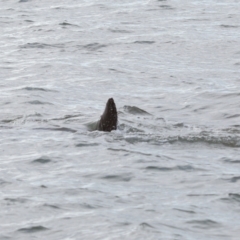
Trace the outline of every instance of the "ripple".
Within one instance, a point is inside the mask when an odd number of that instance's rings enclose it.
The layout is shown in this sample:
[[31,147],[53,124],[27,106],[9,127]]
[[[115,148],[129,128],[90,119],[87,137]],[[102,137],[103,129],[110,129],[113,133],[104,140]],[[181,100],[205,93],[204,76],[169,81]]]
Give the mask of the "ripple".
[[[122,71],[112,68],[109,68],[110,71],[113,71],[119,73],[124,73],[126,72]],[[119,112],[120,114],[120,111]]]
[[178,211],[187,213],[192,214],[196,214],[196,212],[194,211],[182,209],[175,208],[173,209]]
[[45,130],[58,131],[69,132],[74,133],[78,131],[70,128],[63,127],[55,128],[49,128],[45,127],[47,128],[35,128],[33,129],[40,130]]
[[227,28],[239,28],[239,26],[235,25],[231,25],[224,24],[220,25],[220,27]]
[[45,164],[51,162],[52,160],[46,157],[40,157],[40,158],[33,160],[32,163],[36,163]]
[[96,146],[100,145],[97,143],[81,143],[74,145],[77,147],[85,147]]
[[165,171],[163,172],[170,171],[184,171],[188,172],[193,171],[205,171],[204,169],[196,168],[193,167],[189,165],[178,165],[180,166],[170,167],[166,167],[152,166],[148,166],[145,168],[146,170],[157,171]]
[[27,103],[35,105],[54,105],[54,104],[47,102],[45,102],[37,100],[35,100],[26,102]]
[[132,33],[132,31],[125,30],[117,29],[110,29],[108,30],[114,33]]
[[59,23],[59,25],[64,26],[70,26],[79,27],[79,26],[75,24],[71,24],[67,22],[61,22],[63,23]]
[[119,181],[128,182],[132,179],[132,175],[130,174],[121,174],[117,175],[112,174],[108,175],[101,177],[101,179],[103,179],[111,181]]
[[94,209],[101,208],[101,206],[99,205],[93,205],[88,203],[79,204],[82,205],[80,206],[86,209]]
[[125,112],[127,112],[134,115],[151,115],[150,113],[146,112],[146,111],[134,106],[129,106],[125,105],[123,108]]
[[11,123],[23,118],[23,116],[18,116],[12,119],[4,119],[0,121],[0,122],[5,123]]
[[33,23],[35,21],[31,20],[23,20],[26,22]]
[[60,118],[54,118],[51,120],[58,120],[56,121],[61,120],[59,121],[64,120],[65,120],[78,117],[83,116],[83,114],[76,114],[74,115],[65,115],[64,117]]
[[25,203],[29,200],[22,198],[5,198],[4,200],[10,203]]
[[35,42],[33,43],[29,43],[21,45],[20,44],[20,48],[26,49],[33,48],[38,48],[42,49],[47,48],[53,48],[51,47],[58,48],[63,48],[65,47],[64,44],[48,44]]
[[240,203],[240,194],[234,193],[230,193],[229,192],[228,197],[222,198],[220,200],[224,201],[224,202],[232,204],[235,203]]
[[229,118],[233,118],[240,117],[240,114],[235,114],[231,115],[228,115],[224,117],[228,119]]
[[140,226],[144,229],[149,228],[154,228],[154,226],[153,226],[148,223],[144,222],[138,225]]
[[193,227],[201,229],[206,229],[217,228],[221,226],[221,224],[215,221],[207,219],[203,220],[197,220],[187,221],[186,223],[193,225]]
[[38,226],[34,226],[27,228],[22,228],[17,230],[17,231],[27,233],[31,233],[43,231],[49,230],[49,228],[44,227],[40,225]]
[[240,202],[240,194],[233,193],[229,193],[229,198],[235,201]]
[[0,235],[0,239],[3,240],[8,240],[13,238],[5,235]]
[[170,143],[179,142],[194,143],[198,143],[203,142],[201,143],[216,144],[221,144],[230,147],[240,147],[240,141],[239,137],[235,136],[212,136],[208,135],[208,134],[204,136],[200,134],[201,135],[195,136],[190,135],[188,136],[180,136],[173,138],[172,137],[168,138],[168,142]]
[[[205,144],[209,145],[211,144],[228,146],[226,147],[239,148],[240,146],[240,137],[236,134],[230,134],[223,131],[225,130],[217,130],[216,132],[210,131],[202,131],[200,127],[197,129],[196,126],[192,129],[186,126],[184,128],[184,133],[182,130],[181,133],[187,135],[171,135],[171,131],[179,127],[172,125],[159,128],[158,126],[150,125],[145,126],[140,124],[147,129],[151,127],[154,131],[154,133],[146,134],[141,130],[137,129],[137,131],[129,131],[125,129],[126,126],[132,128],[126,124],[122,124],[117,128],[120,130],[124,130],[124,132],[129,133],[123,136],[124,137],[117,136],[117,140],[122,140],[132,144],[140,143],[144,142],[149,143],[153,145],[174,144],[178,143],[187,144]],[[164,131],[168,131],[163,134],[159,135],[158,136],[157,131]],[[192,130],[196,132],[196,128],[200,133],[191,133]],[[170,136],[167,136],[169,131]]]
[[159,171],[172,171],[175,169],[173,168],[163,167],[153,166],[149,166],[145,168],[146,170]]
[[133,127],[129,125],[122,123],[118,125],[118,129],[123,131],[127,133],[144,133],[144,130],[138,129],[140,128]]
[[154,41],[136,41],[133,43],[142,44],[152,44],[156,42]]
[[132,144],[144,142],[150,142],[151,140],[152,139],[146,138],[135,136],[129,136],[131,137],[126,137],[124,140],[129,143]]
[[187,196],[193,197],[197,197],[201,196],[206,197],[219,196],[216,194],[187,194]]
[[45,204],[42,206],[55,209],[62,209],[56,205],[49,204]]
[[0,179],[0,186],[3,186],[6,185],[11,183],[4,180],[5,179]]
[[174,8],[169,5],[160,5],[159,7],[166,10],[173,10]]
[[107,45],[103,44],[96,43],[93,43],[85,45],[84,44],[83,48],[91,51],[96,51],[102,48],[107,47]]
[[219,159],[227,163],[234,164],[239,164],[240,162],[240,160],[233,160],[229,158],[224,157],[224,158]]
[[112,148],[108,148],[108,150],[113,151],[122,152],[126,152],[127,154],[127,155],[131,153],[136,154],[138,154],[146,156],[152,156],[152,154],[139,152],[140,151],[132,151],[124,149],[118,149]]
[[25,87],[23,88],[22,89],[22,90],[33,91],[37,91],[52,92],[58,92],[56,90],[52,90],[44,88],[36,87]]
[[240,180],[240,176],[237,176],[233,177],[229,179],[224,179],[224,180],[234,183]]

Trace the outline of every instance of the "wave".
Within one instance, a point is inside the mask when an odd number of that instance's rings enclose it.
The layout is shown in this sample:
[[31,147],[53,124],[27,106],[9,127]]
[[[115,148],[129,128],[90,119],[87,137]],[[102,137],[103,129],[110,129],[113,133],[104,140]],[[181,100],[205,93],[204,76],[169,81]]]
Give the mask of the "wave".
[[240,148],[240,138],[239,134],[228,134],[223,131],[221,133],[217,132],[210,131],[208,132],[204,131],[199,133],[194,133],[186,131],[187,133],[177,134],[173,131],[175,130],[165,131],[161,135],[161,132],[150,133],[140,132],[142,130],[134,131],[130,131],[132,130],[122,128],[121,130],[125,133],[122,135],[117,135],[116,137],[118,140],[127,142],[131,144],[135,144],[143,142],[146,142],[153,145],[174,144],[196,144],[219,145],[223,145],[229,147],[233,147]]
[[49,230],[48,228],[41,226],[34,226],[26,228],[21,228],[16,231],[27,233],[32,233],[36,232]]
[[21,45],[20,44],[20,48],[25,49],[34,48],[38,48],[42,49],[47,48],[63,48],[66,46],[63,44],[50,44],[35,42],[31,43],[29,43]]
[[52,90],[44,88],[38,87],[25,87],[23,88],[22,89],[22,90],[33,91],[37,91],[52,92],[58,92],[56,90]]
[[146,111],[134,106],[129,106],[125,105],[123,108],[125,112],[135,115],[152,115]]

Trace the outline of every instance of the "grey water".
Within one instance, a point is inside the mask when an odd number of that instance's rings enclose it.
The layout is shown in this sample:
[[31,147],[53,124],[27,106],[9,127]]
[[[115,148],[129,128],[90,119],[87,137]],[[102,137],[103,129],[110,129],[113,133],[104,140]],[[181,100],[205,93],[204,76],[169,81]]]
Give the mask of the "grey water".
[[[131,0],[99,0],[51,0],[45,1],[23,0],[0,0],[0,181],[0,239],[47,239],[51,240],[100,239],[209,240],[238,240],[240,233],[240,32],[240,0]],[[118,111],[118,130],[110,132],[89,131],[86,125],[99,119],[110,96],[114,98]]]

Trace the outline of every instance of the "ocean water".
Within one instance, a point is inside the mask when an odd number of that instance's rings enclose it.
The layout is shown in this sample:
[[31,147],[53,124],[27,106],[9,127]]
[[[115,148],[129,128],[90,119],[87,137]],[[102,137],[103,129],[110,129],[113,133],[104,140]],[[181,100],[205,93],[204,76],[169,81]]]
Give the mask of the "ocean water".
[[[17,239],[39,239],[60,240],[97,239],[210,240],[238,240],[240,233],[240,49],[240,0],[181,0],[135,0],[131,1],[119,0],[98,1],[56,0],[41,1],[27,0],[0,0],[0,87],[1,91],[0,100],[0,240]],[[118,129],[109,133],[97,131],[89,131],[88,124],[99,119],[110,96],[114,98],[118,111]]]

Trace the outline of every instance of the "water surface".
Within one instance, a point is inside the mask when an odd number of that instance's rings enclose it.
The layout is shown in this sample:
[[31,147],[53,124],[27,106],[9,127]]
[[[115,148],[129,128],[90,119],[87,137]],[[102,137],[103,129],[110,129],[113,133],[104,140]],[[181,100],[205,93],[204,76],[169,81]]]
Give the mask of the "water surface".
[[[169,239],[184,240],[189,239],[238,240],[240,232],[239,152],[240,142],[240,74],[240,14],[240,1],[186,1],[167,0],[157,1],[136,0],[130,1],[60,1],[2,0],[0,11],[0,77],[1,81],[0,112],[0,184],[1,190],[0,239]],[[95,131],[88,131],[87,124],[100,118],[109,97],[114,97],[117,106],[119,118],[118,130],[110,133]]]

